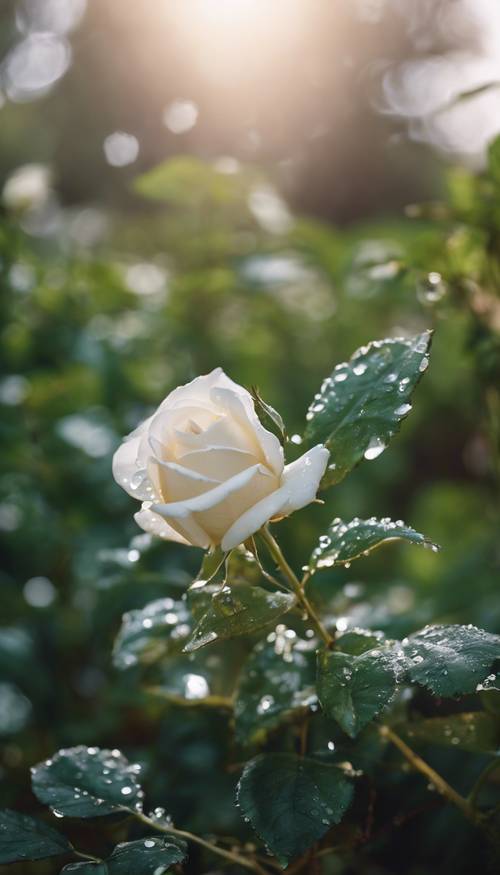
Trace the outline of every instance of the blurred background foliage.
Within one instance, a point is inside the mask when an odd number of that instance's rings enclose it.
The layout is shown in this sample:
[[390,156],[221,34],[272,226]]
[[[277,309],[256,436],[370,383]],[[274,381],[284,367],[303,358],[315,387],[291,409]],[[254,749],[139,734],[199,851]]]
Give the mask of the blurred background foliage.
[[[2,94],[0,160],[4,191],[0,221],[1,385],[0,527],[2,539],[0,667],[1,804],[32,811],[28,767],[66,744],[117,746],[144,765],[151,801],[166,806],[178,823],[192,830],[245,835],[232,798],[239,760],[227,713],[197,707],[188,684],[198,677],[213,694],[227,694],[251,642],[217,646],[164,665],[165,686],[188,701],[173,705],[140,689],[141,668],[120,672],[111,667],[111,651],[122,613],[162,596],[180,597],[200,565],[200,551],[152,541],[134,526],[132,501],[111,480],[111,456],[119,441],[174,387],[220,364],[236,381],[258,389],[283,415],[290,435],[302,434],[307,407],[325,375],[363,342],[435,328],[431,365],[415,396],[415,408],[387,453],[361,466],[319,504],[281,523],[275,533],[298,569],[331,518],[374,515],[401,518],[443,545],[440,555],[410,548],[381,549],[354,568],[321,572],[310,591],[342,629],[366,625],[400,637],[430,622],[469,622],[500,633],[498,510],[500,466],[500,144],[484,150],[495,131],[481,126],[474,98],[497,100],[493,61],[484,48],[476,78],[458,72],[442,106],[467,106],[478,136],[470,142],[454,117],[437,143],[444,108],[423,106],[409,89],[407,113],[388,106],[411,80],[397,70],[428,61],[459,64],[478,53],[480,28],[458,27],[457,6],[470,24],[471,6],[466,3],[437,3],[439,27],[430,28],[428,3],[415,3],[413,17],[391,2],[319,3],[274,5],[271,32],[259,48],[266,18],[258,3],[239,3],[255,29],[235,42],[235,18],[226,3],[208,19],[202,3],[164,4],[160,26],[159,3],[3,2],[0,24]],[[380,757],[366,741],[366,760],[355,765],[383,782],[384,794],[377,803],[375,836],[367,846],[325,863],[325,873],[421,874],[435,863],[444,872],[465,873],[486,857],[475,834],[437,800],[428,805],[418,779],[392,772],[376,773]],[[427,754],[458,788],[467,787],[484,763],[483,754],[430,745]],[[94,836],[92,825],[78,828],[97,851],[120,836],[121,824],[110,824],[104,837]],[[48,874],[58,869],[49,862],[23,866],[22,872]],[[335,730],[317,721],[318,750]],[[492,4],[478,3],[485,22],[497,24]],[[414,707],[425,716],[431,708],[423,692]],[[349,742],[338,732],[341,756],[350,759]],[[455,42],[442,36],[453,13]],[[454,168],[442,167],[444,150],[458,160]],[[194,854],[187,872],[206,871]],[[413,143],[426,138],[442,155]],[[288,459],[301,449],[290,442]]]

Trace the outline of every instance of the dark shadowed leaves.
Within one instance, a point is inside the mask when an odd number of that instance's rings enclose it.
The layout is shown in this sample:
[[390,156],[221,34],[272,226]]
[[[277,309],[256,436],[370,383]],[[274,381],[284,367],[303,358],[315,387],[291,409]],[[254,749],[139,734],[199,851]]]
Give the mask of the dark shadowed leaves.
[[243,816],[249,820],[255,830],[283,867],[300,855],[325,834],[330,826],[340,822],[352,798],[352,787],[339,768],[292,754],[262,754],[245,765],[238,787],[238,801]]
[[24,860],[37,860],[67,853],[72,850],[72,844],[62,835],[42,821],[29,816],[8,810],[2,810],[0,814],[0,864],[4,864]]
[[410,397],[427,366],[431,335],[429,331],[411,338],[387,339],[373,342],[357,350],[349,361],[336,366],[331,376],[325,379],[307,414],[308,423],[305,434],[309,445],[320,442],[326,445],[331,452],[328,469],[323,479],[323,486],[339,483],[362,458],[375,459],[385,449],[392,436],[398,431],[400,422],[411,410]]
[[150,664],[160,659],[169,653],[179,651],[192,629],[192,617],[185,603],[181,601],[174,601],[171,597],[156,600],[142,608],[124,614],[121,628],[115,641],[113,652],[113,662],[117,668],[124,669],[132,667],[139,663]]
[[234,708],[237,737],[243,742],[251,743],[295,714],[302,712],[317,700],[315,689],[315,643],[298,638],[293,630],[284,627],[271,634],[271,639],[257,644],[244,666],[239,681]]
[[477,711],[449,715],[445,717],[435,717],[414,721],[401,727],[399,731],[406,736],[410,743],[422,742],[455,748],[474,752],[495,754],[498,750],[500,742],[500,729],[497,719],[491,714],[481,711]]

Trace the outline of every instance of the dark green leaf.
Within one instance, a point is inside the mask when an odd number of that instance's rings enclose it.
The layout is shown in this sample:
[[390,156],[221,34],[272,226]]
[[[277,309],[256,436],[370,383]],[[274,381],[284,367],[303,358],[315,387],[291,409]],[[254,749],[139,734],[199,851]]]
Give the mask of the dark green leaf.
[[396,540],[405,540],[415,544],[427,546],[437,550],[438,548],[422,535],[399,520],[394,522],[387,518],[377,519],[373,517],[366,520],[355,518],[346,524],[340,518],[336,518],[328,528],[326,533],[320,537],[318,545],[312,553],[309,563],[309,570],[313,572],[322,568],[345,564],[367,554],[385,542]]
[[170,866],[183,861],[187,852],[185,843],[175,838],[149,836],[143,839],[118,845],[107,860],[109,875],[160,875],[168,870]]
[[293,630],[285,629],[274,634],[274,640],[259,642],[253,650],[243,668],[240,678],[234,707],[236,735],[243,742],[254,742],[295,713],[303,710],[316,702],[315,683],[315,642],[298,639]]
[[386,447],[390,439],[397,431],[401,421],[411,409],[409,398],[427,366],[431,335],[430,331],[408,339],[389,339],[376,341],[356,351],[349,361],[336,366],[331,376],[324,381],[307,414],[308,423],[305,435],[309,445],[321,442],[331,450],[330,462],[323,481],[324,487],[339,482],[362,458],[375,459]]
[[286,428],[283,420],[280,414],[269,404],[262,399],[257,388],[253,386],[251,392],[256,408],[258,414],[263,414],[264,418],[264,425],[266,425],[265,419],[267,418],[274,427],[273,432],[281,439],[282,443],[286,440]]
[[404,640],[402,645],[407,662],[408,675],[412,681],[424,685],[438,696],[451,696],[473,692],[485,679],[496,660],[500,658],[500,636],[490,634],[471,625],[443,625],[441,626],[430,626]]
[[396,685],[395,657],[381,649],[368,651],[358,656],[337,652],[321,651],[318,655],[318,696],[323,710],[326,716],[335,719],[346,733],[353,737],[389,703],[395,691]]
[[182,645],[192,630],[192,618],[184,601],[175,601],[169,597],[153,601],[143,608],[127,612],[122,619],[122,625],[114,644],[113,655],[114,665],[121,670],[134,666],[139,662],[149,664],[160,659],[170,652],[180,650]]
[[338,767],[292,754],[279,753],[260,755],[246,764],[239,782],[237,797],[243,816],[250,821],[255,830],[284,868],[290,860],[299,856],[324,835],[331,825],[340,822],[352,798],[352,787]]
[[252,633],[257,631],[274,622],[294,605],[296,600],[294,595],[280,592],[269,592],[255,585],[242,583],[231,587],[225,585],[212,596],[209,608],[196,627],[191,638],[184,648],[184,652],[191,652],[214,641]]
[[137,781],[138,766],[130,764],[119,751],[80,746],[59,751],[52,758],[32,768],[32,781],[33,791],[39,800],[50,807],[56,813],[66,816],[84,818],[108,815],[126,808],[140,808],[143,793]]
[[41,821],[32,817],[9,810],[1,810],[0,815],[0,864],[4,864],[24,860],[37,860],[67,853],[72,850],[72,846],[66,838],[55,830]]
[[387,640],[383,632],[358,628],[353,628],[337,636],[337,645],[340,652],[348,654],[359,655],[367,651],[384,645]]
[[411,742],[418,741],[453,747],[473,752],[490,753],[497,753],[500,742],[500,729],[497,719],[491,714],[481,711],[456,714],[445,717],[436,717],[415,721],[401,727],[401,731]]

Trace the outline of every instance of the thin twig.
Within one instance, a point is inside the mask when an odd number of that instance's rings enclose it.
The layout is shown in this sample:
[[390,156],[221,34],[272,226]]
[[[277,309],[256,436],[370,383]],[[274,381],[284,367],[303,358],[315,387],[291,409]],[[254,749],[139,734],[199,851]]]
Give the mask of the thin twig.
[[256,875],[270,875],[267,871],[255,861],[242,856],[232,851],[226,850],[192,833],[162,824],[148,817],[144,813],[133,811],[131,813],[139,820],[151,828],[168,835],[172,835],[185,840],[199,845],[214,854],[224,858],[247,869],[256,873]]
[[272,535],[267,526],[259,530],[262,537],[267,546],[272,557],[290,585],[299,602],[302,606],[322,639],[329,648],[334,644],[334,637],[327,631],[316,611],[305,594],[299,580],[285,558],[279,545]]
[[475,810],[468,800],[463,797],[440,775],[414,751],[387,725],[380,726],[380,732],[382,736],[390,740],[399,750],[411,765],[418,771],[426,777],[436,790],[458,808],[461,810],[465,817],[475,823],[478,822],[477,814]]

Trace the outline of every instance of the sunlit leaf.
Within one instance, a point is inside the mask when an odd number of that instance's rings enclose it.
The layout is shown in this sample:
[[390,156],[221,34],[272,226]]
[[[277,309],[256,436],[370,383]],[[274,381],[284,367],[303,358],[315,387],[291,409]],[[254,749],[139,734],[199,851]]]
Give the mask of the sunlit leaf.
[[239,782],[237,796],[242,815],[250,821],[254,829],[283,867],[303,853],[322,837],[332,824],[339,823],[351,801],[353,789],[340,768],[314,760],[285,753],[260,755],[246,764]]
[[102,816],[114,813],[124,809],[141,808],[143,792],[137,780],[138,766],[130,764],[119,751],[79,746],[59,751],[50,759],[32,768],[32,789],[37,798],[59,815],[82,818]]
[[296,601],[294,594],[278,592],[269,592],[255,585],[241,583],[234,586],[224,586],[213,595],[208,609],[197,625],[190,639],[184,648],[184,652],[191,652],[214,641],[252,633],[268,626],[293,607]]
[[336,366],[331,376],[325,379],[307,414],[308,424],[304,435],[310,445],[320,442],[326,445],[331,451],[328,469],[323,480],[324,487],[337,483],[364,457],[369,460],[377,458],[386,447],[391,437],[398,431],[400,422],[411,410],[410,397],[427,366],[431,335],[430,331],[407,339],[390,339],[375,341],[357,350],[349,361]]
[[314,550],[309,561],[309,570],[313,572],[322,568],[349,563],[355,559],[365,556],[385,542],[397,540],[403,540],[411,543],[430,547],[436,550],[439,549],[421,534],[412,528],[407,526],[400,520],[394,522],[388,518],[377,519],[373,517],[365,520],[355,518],[347,523],[337,517],[329,527],[325,534],[320,536],[318,545]]

